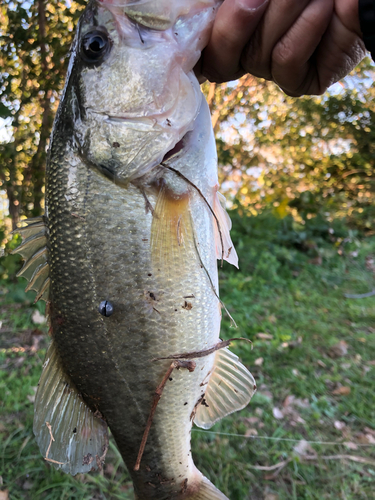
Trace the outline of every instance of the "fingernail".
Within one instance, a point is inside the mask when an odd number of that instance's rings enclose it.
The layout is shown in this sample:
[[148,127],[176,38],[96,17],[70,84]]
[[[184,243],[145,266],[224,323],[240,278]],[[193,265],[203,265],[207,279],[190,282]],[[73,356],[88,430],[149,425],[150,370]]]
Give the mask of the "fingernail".
[[267,3],[268,3],[268,0],[237,0],[238,7],[244,10],[250,10],[252,11],[257,10],[262,7]]

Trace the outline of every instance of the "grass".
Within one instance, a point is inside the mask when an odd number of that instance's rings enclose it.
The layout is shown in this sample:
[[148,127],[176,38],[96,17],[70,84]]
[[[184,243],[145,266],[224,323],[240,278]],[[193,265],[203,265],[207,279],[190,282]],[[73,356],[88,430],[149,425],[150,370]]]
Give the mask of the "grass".
[[[221,294],[239,329],[234,331],[227,316],[223,318],[222,338],[243,336],[253,340],[253,346],[239,342],[232,347],[257,380],[258,390],[249,406],[216,424],[209,433],[195,429],[192,435],[195,463],[231,500],[317,500],[328,499],[357,500],[374,499],[375,467],[375,297],[356,300],[344,298],[344,293],[363,293],[375,288],[371,255],[375,253],[375,238],[369,238],[346,245],[342,256],[337,254],[337,247],[327,244],[319,249],[321,265],[313,265],[313,256],[289,247],[262,241],[247,247],[247,239],[236,238],[243,264],[240,273],[225,266],[221,273]],[[132,499],[132,489],[128,474],[112,440],[104,471],[100,474],[71,477],[56,471],[42,460],[32,433],[33,401],[47,343],[46,326],[35,325],[31,318],[37,308],[42,313],[41,305],[32,305],[32,294],[23,293],[24,279],[21,284],[8,280],[0,281],[0,416],[0,489],[8,490],[10,499],[86,499]],[[302,440],[315,442],[307,446]]]

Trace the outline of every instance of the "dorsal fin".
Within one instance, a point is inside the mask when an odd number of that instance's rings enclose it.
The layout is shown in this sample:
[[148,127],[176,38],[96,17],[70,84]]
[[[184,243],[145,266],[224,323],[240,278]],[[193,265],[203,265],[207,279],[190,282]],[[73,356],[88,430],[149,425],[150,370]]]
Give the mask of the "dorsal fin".
[[20,254],[25,261],[21,270],[17,273],[17,277],[21,276],[25,278],[29,281],[26,291],[35,290],[37,294],[35,301],[40,299],[48,301],[50,280],[49,275],[48,253],[47,244],[47,228],[44,217],[37,217],[25,220],[26,226],[18,229],[14,232],[19,232],[23,240],[20,246],[13,250],[12,254]]
[[251,374],[239,360],[240,359],[227,348],[220,350],[216,353],[213,372],[210,376],[204,398],[197,408],[193,423],[202,428],[207,429],[213,426],[220,419],[236,411],[243,409],[250,401],[256,389],[255,380]]
[[41,452],[44,458],[56,468],[73,475],[101,468],[108,446],[108,430],[106,422],[94,414],[84,401],[69,377],[65,372],[53,341],[47,352],[36,396],[34,411],[34,421],[33,430]]

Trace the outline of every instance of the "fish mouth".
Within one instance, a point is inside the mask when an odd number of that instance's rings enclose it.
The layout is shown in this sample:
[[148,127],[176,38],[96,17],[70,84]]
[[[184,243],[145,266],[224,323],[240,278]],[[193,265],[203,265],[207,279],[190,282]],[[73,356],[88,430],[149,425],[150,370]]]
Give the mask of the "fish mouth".
[[168,160],[182,151],[186,145],[186,143],[187,137],[189,133],[186,133],[181,140],[176,143],[174,147],[167,152],[164,156],[161,162],[162,163],[166,162]]

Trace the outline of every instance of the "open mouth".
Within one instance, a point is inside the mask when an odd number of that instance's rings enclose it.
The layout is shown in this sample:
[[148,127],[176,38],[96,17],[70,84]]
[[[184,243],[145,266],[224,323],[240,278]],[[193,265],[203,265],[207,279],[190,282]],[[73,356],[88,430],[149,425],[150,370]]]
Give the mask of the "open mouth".
[[163,158],[162,163],[166,161],[180,152],[181,152],[184,147],[185,147],[187,134],[185,134],[185,136],[170,150],[165,154]]

